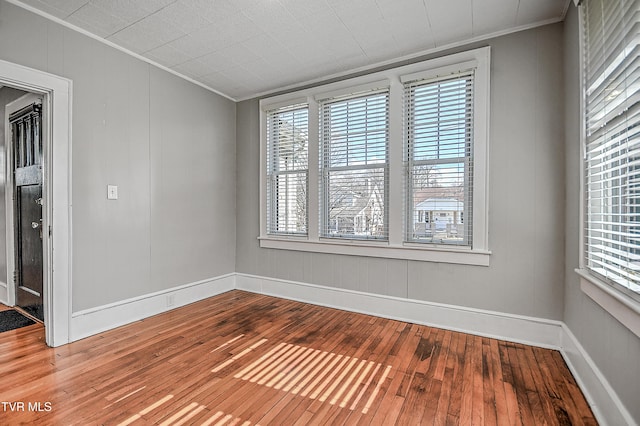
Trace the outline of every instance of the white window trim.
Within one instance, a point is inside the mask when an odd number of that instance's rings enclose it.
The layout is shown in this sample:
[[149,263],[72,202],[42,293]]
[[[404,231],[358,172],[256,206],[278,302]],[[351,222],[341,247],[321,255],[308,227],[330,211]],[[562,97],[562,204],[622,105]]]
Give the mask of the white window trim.
[[[633,332],[636,336],[640,337],[640,302],[607,283],[592,273],[585,265],[585,227],[581,225],[579,239],[579,267],[574,270],[580,278],[580,290],[614,318]],[[581,156],[580,175],[580,192],[579,223],[584,225],[585,217],[585,182],[586,134],[585,81],[584,68],[583,64],[585,51],[584,40],[584,27],[581,10],[579,11],[578,23],[579,27],[579,46],[580,64],[579,69],[580,77],[580,152]],[[576,7],[580,6],[576,0]]]
[[[260,100],[260,217],[260,247],[300,251],[376,257],[474,265],[489,266],[490,253],[488,246],[488,177],[490,82],[490,46],[400,67]],[[389,131],[389,168],[388,223],[389,241],[334,240],[321,238],[319,234],[320,207],[319,190],[319,120],[309,119],[309,143],[308,236],[276,236],[267,234],[266,213],[266,111],[276,107],[296,103],[307,103],[309,107],[309,117],[318,117],[318,100],[328,96],[373,87],[380,88],[381,84],[388,84],[390,116]],[[403,96],[402,77],[417,74],[432,77],[462,70],[471,63],[476,64],[474,88],[474,159],[473,192],[473,248],[404,242],[404,192],[405,178],[403,160],[404,145]]]
[[580,287],[583,292],[626,327],[633,332],[636,336],[640,337],[640,304],[632,298],[597,278],[586,269],[579,268],[575,271],[580,277]]

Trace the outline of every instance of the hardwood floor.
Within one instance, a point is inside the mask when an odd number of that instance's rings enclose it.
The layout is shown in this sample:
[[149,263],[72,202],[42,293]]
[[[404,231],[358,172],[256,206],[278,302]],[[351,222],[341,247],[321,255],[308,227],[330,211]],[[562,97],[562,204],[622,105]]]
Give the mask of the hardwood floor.
[[541,425],[596,424],[594,417],[559,352],[450,331],[342,311],[238,291],[231,292],[61,347],[48,349],[44,344],[44,328],[39,324],[0,334],[0,424],[28,424],[199,425],[312,424],[380,425],[401,424],[468,425],[472,424]]

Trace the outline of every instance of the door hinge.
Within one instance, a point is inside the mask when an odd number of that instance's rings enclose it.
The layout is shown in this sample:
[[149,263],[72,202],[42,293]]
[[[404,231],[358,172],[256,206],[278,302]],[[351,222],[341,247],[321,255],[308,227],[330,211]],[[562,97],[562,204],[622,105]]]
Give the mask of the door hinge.
[[50,238],[52,235],[52,226],[49,226],[48,229],[48,234]]

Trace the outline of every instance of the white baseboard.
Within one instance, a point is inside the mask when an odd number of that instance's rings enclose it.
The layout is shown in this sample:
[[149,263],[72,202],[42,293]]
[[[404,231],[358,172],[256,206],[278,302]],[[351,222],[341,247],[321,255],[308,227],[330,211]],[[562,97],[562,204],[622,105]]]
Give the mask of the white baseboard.
[[598,421],[602,425],[638,425],[632,417],[604,376],[600,371],[591,358],[568,327],[563,323],[562,341],[560,350],[568,366],[585,396]]
[[361,292],[237,273],[236,284],[237,289],[335,308],[446,329],[537,346],[556,349],[560,347],[562,328],[562,322],[543,319],[422,301]]
[[235,289],[235,274],[229,274],[173,288],[122,301],[77,312],[72,314],[70,325],[70,341],[74,341],[167,311],[220,294]]

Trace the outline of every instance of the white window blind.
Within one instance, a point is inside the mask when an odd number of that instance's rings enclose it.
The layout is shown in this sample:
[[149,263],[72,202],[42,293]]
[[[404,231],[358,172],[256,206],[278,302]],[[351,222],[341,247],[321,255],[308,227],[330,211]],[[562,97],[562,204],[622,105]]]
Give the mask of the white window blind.
[[387,211],[388,176],[388,144],[389,96],[387,90],[341,98],[320,101],[320,135],[322,151],[321,159],[322,175],[322,222],[320,230],[323,237],[360,239],[377,239],[386,240],[388,236]]
[[295,105],[288,107],[267,111],[267,224],[267,233],[272,234],[307,234],[308,176],[308,105]]
[[407,189],[406,193],[407,209],[406,221],[407,241],[414,242],[472,246],[472,222],[473,124],[473,107],[474,77],[473,70],[442,78],[406,82],[404,86],[407,148]]
[[586,125],[585,158],[585,267],[606,281],[640,294],[640,60],[640,0],[588,0],[583,5],[585,101]]

